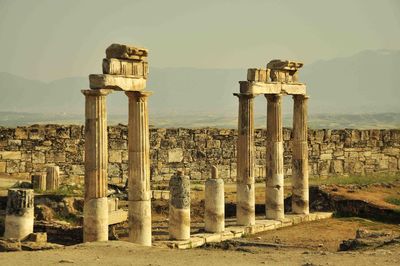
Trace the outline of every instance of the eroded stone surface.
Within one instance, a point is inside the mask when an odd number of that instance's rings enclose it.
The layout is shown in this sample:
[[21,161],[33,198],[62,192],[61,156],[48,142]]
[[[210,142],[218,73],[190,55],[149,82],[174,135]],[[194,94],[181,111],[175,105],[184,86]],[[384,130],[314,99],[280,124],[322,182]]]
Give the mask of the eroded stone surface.
[[140,60],[143,58],[148,56],[148,50],[144,48],[132,46],[130,46],[122,44],[111,44],[106,50],[106,57],[109,58],[129,59],[133,59]]
[[133,76],[114,75],[104,74],[89,74],[90,89],[109,89],[123,91],[141,91],[145,89],[146,85],[146,79]]

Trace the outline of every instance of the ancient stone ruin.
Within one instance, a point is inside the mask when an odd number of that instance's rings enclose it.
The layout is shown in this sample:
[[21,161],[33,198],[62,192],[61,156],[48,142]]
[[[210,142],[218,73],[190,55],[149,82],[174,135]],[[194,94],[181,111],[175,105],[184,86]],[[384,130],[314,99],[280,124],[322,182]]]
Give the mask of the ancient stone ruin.
[[282,114],[281,109],[283,95],[293,95],[294,103],[293,134],[293,157],[292,161],[293,199],[292,204],[294,212],[300,214],[309,214],[308,199],[308,155],[307,132],[307,105],[306,86],[298,81],[298,70],[304,65],[298,62],[273,60],[267,64],[267,69],[248,69],[247,81],[240,81],[240,93],[234,93],[239,99],[239,112],[237,154],[237,223],[241,225],[255,225],[255,198],[254,161],[254,116],[253,112],[254,97],[263,93],[267,100],[267,143],[266,166],[267,170],[266,181],[266,217],[270,219],[284,219],[284,201],[283,144]]
[[[240,89],[235,95],[239,100],[237,137],[234,130],[207,129],[207,135],[204,130],[168,129],[163,132],[181,143],[179,147],[160,144],[161,140],[156,138],[152,141],[149,128],[147,99],[152,93],[146,90],[148,74],[148,49],[112,43],[106,50],[106,57],[103,61],[103,74],[89,74],[90,89],[82,90],[85,100],[84,150],[79,153],[80,161],[66,152],[73,150],[78,151],[83,135],[83,127],[44,128],[45,134],[63,135],[64,150],[53,151],[49,148],[45,156],[36,151],[31,157],[30,166],[39,170],[30,171],[32,187],[38,192],[56,193],[62,181],[60,175],[77,169],[84,178],[84,199],[80,199],[84,225],[73,232],[79,234],[79,242],[109,241],[109,236],[118,240],[114,225],[128,221],[128,241],[150,247],[154,237],[159,245],[181,248],[192,248],[260,232],[331,217],[331,212],[310,212],[309,201],[309,154],[314,155],[313,147],[318,146],[316,168],[320,166],[320,157],[332,159],[333,153],[345,158],[342,164],[332,163],[333,172],[343,172],[345,163],[352,162],[350,154],[369,154],[369,150],[359,149],[355,151],[353,146],[345,147],[342,142],[351,142],[367,134],[350,132],[349,141],[336,132],[318,131],[309,132],[307,126],[308,98],[305,84],[299,82],[298,73],[303,64],[298,62],[278,60],[271,60],[264,69],[248,69],[246,81],[239,81]],[[33,234],[34,216],[34,194],[32,189],[14,188],[8,190],[8,198],[5,223],[5,237],[19,240],[44,237],[44,233]],[[115,91],[123,91],[128,97],[129,107],[127,131],[124,135],[122,126],[107,128],[106,96]],[[168,200],[168,217],[163,217],[165,223],[156,229],[165,228],[165,239],[152,235],[152,197],[156,198],[149,185],[153,173],[153,182],[168,181],[168,190],[161,191],[159,199]],[[119,208],[120,199],[109,195],[109,190],[122,188],[108,182],[114,179],[114,173],[110,174],[110,168],[123,163],[123,156],[126,164],[127,184],[121,201],[127,200],[127,212]],[[263,93],[267,102],[266,138],[262,138],[261,130],[254,130],[254,98]],[[201,207],[204,223],[198,223],[191,215],[191,206],[193,212],[198,211],[191,201],[191,179],[204,183],[204,203]],[[255,180],[264,174],[255,174],[262,167],[265,177],[265,217],[256,217]],[[285,131],[282,126],[282,97],[292,95],[294,103],[293,112],[293,129]],[[236,204],[230,218],[226,220],[225,181],[236,181]],[[22,158],[25,148],[17,151],[9,149],[0,153],[0,160],[7,160],[3,172],[14,167],[15,162],[27,164]],[[285,213],[284,176],[288,174],[290,168],[292,182],[291,211]],[[33,130],[18,128],[13,134],[26,140],[39,138],[41,134]],[[396,143],[400,140],[398,131],[390,131],[387,138],[384,131],[377,133],[370,131],[371,139],[374,134],[386,141]],[[400,167],[397,148],[393,148],[377,153],[395,157],[396,163],[392,169]],[[186,162],[188,152],[202,158],[194,165]],[[156,148],[156,156],[151,156],[150,145],[154,141]],[[208,149],[214,149],[217,158],[203,151]],[[329,148],[332,154],[328,157],[320,152]],[[321,141],[331,138],[339,141],[325,144]],[[162,129],[155,129],[153,135],[162,136]],[[290,167],[285,167],[284,158],[289,158]],[[85,169],[79,171],[83,160]],[[214,139],[213,131],[219,131]],[[185,141],[190,144],[191,148],[187,148]],[[170,162],[174,167],[165,167]],[[374,149],[373,145],[368,144],[368,148]],[[125,181],[121,174],[120,181]],[[347,148],[351,151],[339,150]],[[39,166],[33,165],[34,160]]]
[[106,49],[106,57],[103,61],[103,74],[95,74],[89,75],[90,89],[81,91],[86,97],[85,122],[85,191],[84,224],[84,241],[108,241],[108,213],[107,209],[108,155],[106,96],[113,91],[124,91],[129,100],[128,137],[128,156],[129,218],[129,241],[145,245],[151,245],[151,208],[149,146],[149,133],[147,99],[151,92],[145,90],[148,73],[148,65],[147,61],[148,53],[147,49],[117,44],[113,44]]

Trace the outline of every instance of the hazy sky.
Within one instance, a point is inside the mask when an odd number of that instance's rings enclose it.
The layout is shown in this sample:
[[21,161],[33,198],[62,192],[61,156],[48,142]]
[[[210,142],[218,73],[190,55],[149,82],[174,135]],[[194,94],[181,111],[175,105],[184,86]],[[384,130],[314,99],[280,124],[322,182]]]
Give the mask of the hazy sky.
[[242,68],[262,66],[271,59],[280,58],[301,60],[308,64],[320,59],[327,59],[350,55],[366,49],[400,49],[400,1],[396,0],[334,0],[291,0],[240,0],[236,1],[200,0],[196,1],[184,0],[153,1],[149,0],[91,0],[0,0],[0,71],[7,72],[35,79],[48,80],[72,76],[85,76],[91,73],[100,73],[105,48],[110,44],[116,42],[141,45],[150,49],[150,64],[154,67]]

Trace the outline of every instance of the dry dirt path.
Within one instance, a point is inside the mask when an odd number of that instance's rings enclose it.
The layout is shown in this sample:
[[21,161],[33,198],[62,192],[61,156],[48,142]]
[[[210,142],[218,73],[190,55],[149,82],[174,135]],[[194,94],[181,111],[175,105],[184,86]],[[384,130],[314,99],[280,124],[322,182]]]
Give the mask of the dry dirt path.
[[70,247],[63,249],[38,252],[26,252],[4,253],[0,254],[0,265],[10,265],[14,266],[19,265],[94,265],[141,265],[150,266],[163,265],[167,266],[172,265],[194,265],[222,265],[301,265],[400,265],[400,248],[383,249],[365,252],[348,252],[342,253],[322,252],[312,252],[301,249],[281,249],[269,248],[257,249],[250,251],[234,251],[195,249],[189,250],[174,250],[163,248],[149,248],[141,247],[127,242],[113,241],[106,243],[93,243]]
[[400,232],[400,226],[385,224],[357,218],[339,218],[307,223],[257,234],[240,240],[262,243],[277,243],[291,245],[291,248],[263,247],[236,247],[225,250],[211,247],[199,249],[183,250],[176,250],[156,247],[148,248],[121,241],[112,241],[101,243],[91,243],[72,246],[56,250],[33,252],[0,253],[0,265],[73,265],[143,265],[147,266],[168,265],[206,265],[210,266],[217,265],[340,265],[400,265],[400,246],[389,245],[378,249],[352,252],[337,252],[338,245],[343,239],[354,238],[356,229],[361,228],[369,230],[386,230]]

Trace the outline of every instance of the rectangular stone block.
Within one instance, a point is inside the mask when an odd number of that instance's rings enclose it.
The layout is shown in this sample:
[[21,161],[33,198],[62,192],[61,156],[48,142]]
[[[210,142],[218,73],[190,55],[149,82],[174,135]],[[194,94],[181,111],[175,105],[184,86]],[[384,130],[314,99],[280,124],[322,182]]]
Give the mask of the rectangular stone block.
[[247,80],[250,81],[263,82],[267,82],[268,80],[268,76],[267,69],[263,69],[251,68],[247,70]]
[[114,58],[109,59],[105,58],[102,65],[103,69],[103,74],[120,75],[125,75],[134,76],[140,78],[140,77],[147,78],[148,74],[148,63],[146,62],[133,60],[113,59]]
[[169,163],[174,162],[181,162],[183,159],[183,150],[179,148],[174,148],[176,149],[172,149],[168,150],[168,161]]
[[230,239],[234,238],[234,234],[230,231],[226,231],[222,233],[221,234],[221,241],[229,240]]
[[193,248],[199,247],[204,245],[206,242],[204,238],[197,237],[193,237],[191,238],[190,239],[190,243],[191,243],[190,247]]
[[124,210],[120,209],[119,210],[111,212],[108,213],[108,224],[110,225],[119,223],[127,221],[128,217],[128,212]]
[[129,59],[140,60],[144,60],[147,58],[148,54],[148,50],[144,48],[131,46],[120,44],[111,44],[106,50],[106,57],[108,58]]
[[146,79],[142,78],[139,78],[132,76],[112,75],[106,74],[90,74],[89,77],[90,89],[109,89],[121,91],[143,91],[146,87]]
[[21,152],[19,151],[1,151],[0,154],[0,158],[4,160],[20,160],[21,158]]
[[24,240],[26,241],[40,243],[46,243],[47,241],[47,233],[45,232],[36,232],[38,233],[33,233],[29,234],[27,238]]
[[6,171],[6,162],[0,162],[0,173],[5,173]]
[[291,95],[306,95],[306,85],[299,83],[289,84],[285,84],[278,82],[273,82],[265,83],[261,82],[245,81],[240,81],[240,93],[259,94],[278,94],[283,93]]

